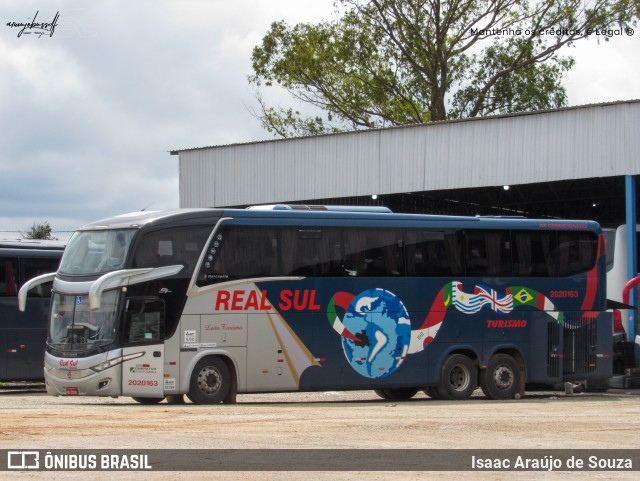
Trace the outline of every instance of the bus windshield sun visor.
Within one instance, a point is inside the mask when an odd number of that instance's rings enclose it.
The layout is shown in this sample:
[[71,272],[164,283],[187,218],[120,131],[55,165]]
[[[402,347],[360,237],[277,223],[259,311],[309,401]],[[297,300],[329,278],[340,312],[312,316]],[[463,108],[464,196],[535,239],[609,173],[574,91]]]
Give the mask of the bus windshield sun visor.
[[18,295],[19,309],[22,313],[25,311],[28,292],[31,289],[35,287],[48,282],[52,282],[55,278],[56,272],[45,274],[36,277],[24,283],[20,289]]
[[111,272],[102,276],[92,283],[89,293],[90,310],[94,311],[100,308],[102,292],[108,289],[135,284],[171,276],[180,272],[185,267],[182,265],[174,265],[172,266],[166,266],[155,268],[146,268],[122,270]]

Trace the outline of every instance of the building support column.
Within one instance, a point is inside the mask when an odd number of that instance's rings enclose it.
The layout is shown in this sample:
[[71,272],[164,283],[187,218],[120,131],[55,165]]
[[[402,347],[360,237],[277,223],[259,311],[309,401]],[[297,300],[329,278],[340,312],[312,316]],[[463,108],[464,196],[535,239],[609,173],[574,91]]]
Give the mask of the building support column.
[[[627,237],[626,241],[627,249],[627,275],[629,281],[637,276],[637,256],[636,213],[636,198],[635,177],[628,174],[625,179],[626,215],[626,225]],[[630,310],[628,327],[629,331],[629,341],[634,342],[637,334],[637,326],[638,316],[635,311]],[[630,305],[637,307],[636,288],[632,288],[630,298]]]

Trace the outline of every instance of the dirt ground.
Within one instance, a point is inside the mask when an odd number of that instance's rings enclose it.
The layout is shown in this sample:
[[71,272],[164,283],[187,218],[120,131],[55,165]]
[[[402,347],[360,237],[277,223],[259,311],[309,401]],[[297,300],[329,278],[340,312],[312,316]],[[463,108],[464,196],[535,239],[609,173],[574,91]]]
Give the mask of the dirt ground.
[[[205,449],[314,448],[361,449],[365,448],[428,449],[580,448],[591,449],[640,448],[640,395],[626,391],[567,395],[559,392],[529,393],[521,400],[489,401],[479,393],[467,401],[458,402],[433,400],[421,394],[409,402],[382,401],[372,392],[341,392],[239,395],[237,404],[209,406],[160,404],[151,406],[139,405],[129,398],[52,397],[40,392],[32,393],[0,391],[0,449]],[[149,479],[223,479],[227,480],[356,479],[378,480],[471,479],[637,479],[637,473],[585,472],[471,472],[351,472],[155,472],[147,473],[95,472],[90,475],[92,480]],[[23,479],[88,479],[87,473],[51,472],[0,473],[0,478]]]

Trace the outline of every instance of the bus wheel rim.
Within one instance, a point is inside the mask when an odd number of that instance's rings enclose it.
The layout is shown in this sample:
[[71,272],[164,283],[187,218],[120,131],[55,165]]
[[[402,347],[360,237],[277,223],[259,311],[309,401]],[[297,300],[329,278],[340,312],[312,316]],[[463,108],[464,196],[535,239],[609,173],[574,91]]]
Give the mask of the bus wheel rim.
[[512,386],[514,379],[514,375],[512,371],[506,366],[500,366],[495,369],[494,374],[494,383],[497,388],[502,389],[508,389]]
[[222,383],[222,379],[221,375],[219,371],[213,367],[207,366],[201,370],[198,376],[198,387],[204,394],[209,395],[215,394],[220,388]]
[[468,386],[470,381],[470,377],[468,371],[464,366],[458,365],[453,368],[450,374],[450,384],[455,391],[464,391]]

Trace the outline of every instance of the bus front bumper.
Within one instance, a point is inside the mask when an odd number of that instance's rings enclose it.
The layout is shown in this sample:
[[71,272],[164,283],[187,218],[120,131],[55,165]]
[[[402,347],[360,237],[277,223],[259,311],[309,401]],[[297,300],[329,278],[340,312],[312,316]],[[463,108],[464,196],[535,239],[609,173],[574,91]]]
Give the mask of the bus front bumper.
[[48,394],[58,396],[121,396],[122,377],[120,365],[116,366],[97,372],[91,369],[75,370],[65,370],[52,367],[45,364],[45,385]]

